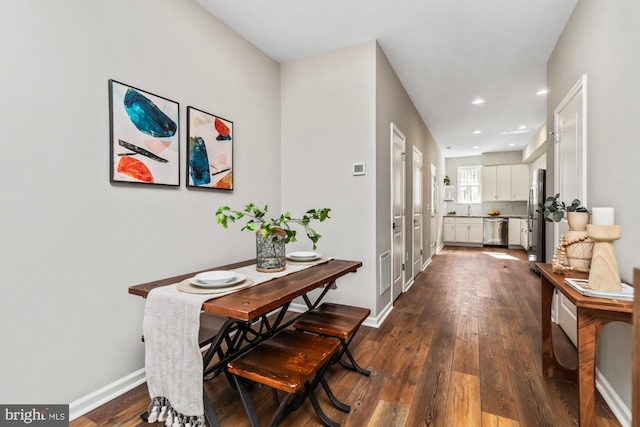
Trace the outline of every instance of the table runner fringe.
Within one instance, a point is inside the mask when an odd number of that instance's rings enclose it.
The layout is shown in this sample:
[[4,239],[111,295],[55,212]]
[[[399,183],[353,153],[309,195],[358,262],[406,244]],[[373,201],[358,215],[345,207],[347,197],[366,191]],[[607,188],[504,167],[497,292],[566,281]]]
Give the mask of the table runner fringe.
[[150,423],[163,422],[166,427],[206,427],[204,416],[189,416],[181,414],[172,407],[168,399],[163,397],[154,397],[149,405],[148,410],[149,415],[146,422]]

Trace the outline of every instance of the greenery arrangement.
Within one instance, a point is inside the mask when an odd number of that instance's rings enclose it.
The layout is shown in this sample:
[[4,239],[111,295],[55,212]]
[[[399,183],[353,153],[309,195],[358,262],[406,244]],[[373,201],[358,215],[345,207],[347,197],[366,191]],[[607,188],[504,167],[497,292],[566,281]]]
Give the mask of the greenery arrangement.
[[535,211],[544,215],[545,220],[548,222],[560,222],[564,216],[564,212],[588,212],[587,208],[583,207],[579,199],[574,199],[570,205],[566,205],[563,201],[558,201],[560,195],[559,193],[548,197],[543,204],[539,204],[539,208]]
[[450,179],[447,174],[444,178],[444,185],[448,186],[448,185],[452,184],[451,183]]
[[275,229],[282,229],[286,234],[285,243],[296,242],[296,230],[290,228],[290,224],[297,224],[303,227],[307,236],[313,243],[313,250],[317,248],[316,244],[322,236],[315,231],[310,225],[313,220],[317,220],[322,222],[329,218],[330,208],[314,209],[309,210],[300,218],[293,218],[290,212],[286,212],[275,219],[266,217],[269,206],[265,205],[264,209],[259,209],[254,203],[248,203],[242,211],[234,210],[227,206],[222,206],[217,209],[216,213],[217,223],[222,225],[224,228],[228,228],[228,223],[243,219],[249,219],[241,229],[255,231],[261,229],[265,240],[272,235]]

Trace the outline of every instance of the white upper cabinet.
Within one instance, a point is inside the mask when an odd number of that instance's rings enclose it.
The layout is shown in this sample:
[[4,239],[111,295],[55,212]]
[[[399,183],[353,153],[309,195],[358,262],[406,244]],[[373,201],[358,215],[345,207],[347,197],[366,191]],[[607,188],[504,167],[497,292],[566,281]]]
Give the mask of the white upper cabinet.
[[518,164],[514,165],[482,166],[482,196],[484,202],[497,201],[527,201],[529,192],[529,166],[526,164]]
[[511,200],[511,169],[510,165],[502,165],[498,166],[482,166],[482,191],[483,201],[487,202],[492,201],[507,201]]
[[526,201],[528,200],[530,184],[529,183],[530,179],[529,164],[517,164],[515,165],[511,165],[511,179],[512,201]]

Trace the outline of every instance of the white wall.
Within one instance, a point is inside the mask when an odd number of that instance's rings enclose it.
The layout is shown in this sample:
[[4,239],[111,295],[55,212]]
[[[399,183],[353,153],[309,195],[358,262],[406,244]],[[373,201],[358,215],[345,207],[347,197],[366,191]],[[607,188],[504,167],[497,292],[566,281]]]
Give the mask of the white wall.
[[[413,169],[413,146],[418,147],[423,155],[423,175],[424,179],[423,192],[424,209],[423,222],[423,260],[426,261],[429,256],[430,240],[430,210],[427,206],[431,199],[431,163],[437,167],[438,182],[442,182],[444,175],[444,157],[426,125],[390,64],[381,47],[376,42],[376,132],[375,139],[376,161],[376,257],[374,261],[378,264],[378,256],[391,248],[391,232],[392,228],[391,207],[391,155],[390,124],[394,123],[406,137],[405,160],[407,170],[405,178],[406,188],[405,196],[406,225],[405,250],[408,255],[406,267],[406,282],[410,282],[417,273],[412,271],[413,250],[412,237]],[[391,302],[390,290],[380,296],[378,291],[377,309],[381,310]],[[436,229],[439,234],[441,227],[441,214],[437,219]],[[437,238],[439,246],[442,241],[441,234]]]
[[[223,203],[238,206],[250,200],[280,208],[280,66],[190,0],[115,0],[104,2],[77,0],[4,2],[0,16],[0,50],[2,54],[0,112],[3,148],[0,158],[0,192],[2,199],[0,286],[0,340],[2,347],[0,403],[69,403],[143,367],[143,345],[140,341],[144,300],[126,293],[131,285],[255,256],[253,235],[235,230],[224,230],[215,223],[214,210]],[[112,78],[181,103],[181,187],[177,188],[114,186],[109,183],[108,79]],[[185,137],[187,104],[234,121],[235,190],[231,192],[186,190],[184,182]]]
[[[369,307],[375,316],[375,297],[376,277],[374,221],[375,185],[376,170],[374,145],[375,135],[375,40],[366,43],[282,65],[282,206],[293,213],[321,207],[331,207],[331,219],[314,228],[323,235],[318,244],[318,252],[333,257],[363,261],[363,267],[355,274],[339,279],[337,291],[330,291],[326,300]],[[366,163],[366,176],[352,176],[352,164],[361,162]],[[291,249],[311,250],[310,242],[303,236],[297,244],[292,244]]]
[[[300,211],[313,207],[332,207],[332,219],[317,227],[323,236],[318,247],[319,252],[342,258],[361,260],[364,265],[355,275],[344,278],[338,284],[338,291],[327,295],[330,300],[369,307],[377,317],[390,303],[390,292],[379,295],[378,255],[390,249],[390,122],[396,123],[407,137],[407,212],[411,212],[412,183],[411,172],[411,148],[414,144],[422,150],[426,167],[432,162],[439,167],[439,173],[444,177],[444,158],[384,54],[374,40],[359,45],[282,65],[282,206]],[[361,162],[366,163],[366,176],[352,176],[352,164]],[[423,236],[428,252],[429,230],[426,219]],[[430,185],[425,185],[424,200],[430,200]],[[407,231],[407,250],[411,252],[411,232]],[[305,240],[296,245],[302,249],[309,249]],[[427,180],[431,173],[427,170],[424,175]]]
[[[637,118],[640,114],[640,92],[638,82],[638,71],[640,67],[640,52],[636,46],[640,36],[640,28],[637,24],[640,16],[640,3],[635,0],[621,0],[613,2],[594,0],[580,0],[547,64],[548,86],[547,123],[553,123],[553,111],[583,73],[588,75],[587,106],[587,190],[588,208],[600,206],[614,206],[616,223],[622,225],[623,237],[614,243],[616,255],[622,280],[631,283],[633,267],[640,267],[637,244],[640,239],[640,229],[637,219],[640,203],[638,196],[640,146],[637,140]],[[597,366],[629,409],[631,401],[631,328],[628,324],[616,323],[604,328],[598,343]],[[554,153],[552,143],[548,150],[548,188],[553,188]],[[548,240],[547,254],[552,254],[555,242]]]

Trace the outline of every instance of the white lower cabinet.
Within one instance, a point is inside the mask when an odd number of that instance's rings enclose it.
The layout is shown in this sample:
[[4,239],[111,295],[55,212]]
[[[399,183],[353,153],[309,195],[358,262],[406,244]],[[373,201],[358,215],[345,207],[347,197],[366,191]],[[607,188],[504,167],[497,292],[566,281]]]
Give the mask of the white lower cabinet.
[[522,247],[526,250],[528,249],[528,223],[527,219],[521,219],[520,232],[520,243]]
[[455,234],[456,236],[455,229],[456,225],[455,224],[455,218],[444,218],[444,224],[443,241],[446,242],[455,242]]
[[444,218],[444,228],[443,239],[445,242],[466,243],[483,243],[483,222],[482,218],[468,218],[460,217],[458,218]]
[[518,218],[508,218],[508,246],[517,246],[521,245],[520,228],[521,224],[520,223],[521,220]]

